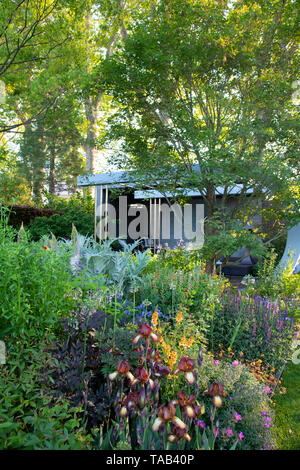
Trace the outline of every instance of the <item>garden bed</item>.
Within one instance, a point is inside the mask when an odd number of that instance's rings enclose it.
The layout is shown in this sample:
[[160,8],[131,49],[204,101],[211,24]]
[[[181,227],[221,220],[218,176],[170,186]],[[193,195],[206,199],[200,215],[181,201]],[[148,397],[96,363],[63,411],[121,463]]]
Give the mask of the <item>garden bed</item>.
[[[239,449],[244,450],[295,448],[300,429],[291,414],[285,424],[287,396],[295,400],[293,386],[297,384],[295,367],[289,364],[281,380],[283,368],[291,356],[296,327],[298,278],[273,280],[272,288],[277,295],[272,298],[269,277],[243,280],[243,291],[232,285],[223,277],[205,274],[203,261],[198,254],[175,249],[172,256],[135,252],[133,245],[122,253],[114,251],[107,241],[100,247],[89,238],[81,237],[74,229],[71,241],[44,238],[39,242],[30,242],[25,232],[15,244],[15,232],[6,226],[1,232],[1,336],[7,347],[6,365],[1,366],[0,433],[2,449],[138,449],[161,450]],[[294,293],[288,296],[291,281]]]

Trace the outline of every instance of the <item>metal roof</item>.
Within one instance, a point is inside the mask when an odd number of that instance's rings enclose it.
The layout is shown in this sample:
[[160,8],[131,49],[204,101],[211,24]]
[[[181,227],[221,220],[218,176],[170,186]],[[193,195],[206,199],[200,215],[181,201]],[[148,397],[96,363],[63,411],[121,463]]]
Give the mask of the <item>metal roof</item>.
[[[105,173],[102,173],[91,175],[78,176],[77,182],[78,186],[86,186],[107,185],[114,185],[114,187],[118,187],[127,184],[133,187],[134,183],[130,182],[130,177],[131,171],[127,171],[123,170],[124,171],[113,171]],[[194,171],[200,171],[199,165],[195,163],[192,167]]]
[[117,171],[115,172],[101,173],[99,174],[79,176],[77,180],[78,186],[84,186],[109,185],[114,185],[114,187],[118,187],[129,182],[129,173],[131,172],[125,171]]

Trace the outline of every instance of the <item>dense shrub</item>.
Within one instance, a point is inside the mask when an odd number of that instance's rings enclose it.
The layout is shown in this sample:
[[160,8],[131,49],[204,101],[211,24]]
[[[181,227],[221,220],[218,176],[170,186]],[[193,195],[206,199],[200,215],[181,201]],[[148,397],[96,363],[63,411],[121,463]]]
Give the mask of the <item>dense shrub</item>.
[[28,349],[22,345],[8,341],[7,349],[6,365],[1,365],[0,384],[0,449],[39,450],[50,450],[83,449],[88,447],[89,439],[81,425],[81,410],[71,406],[69,399],[65,396],[63,401],[49,396],[48,391],[42,379],[44,369],[49,360],[48,356],[44,351],[44,342]]
[[107,383],[106,378],[107,374],[125,354],[128,361],[134,363],[137,359],[137,352],[131,350],[132,340],[135,334],[134,327],[125,328],[113,327],[113,317],[106,312],[96,311],[88,312],[84,310],[61,322],[60,332],[55,342],[53,342],[49,351],[52,357],[50,362],[47,366],[44,382],[55,400],[59,398],[68,400],[71,406],[82,406],[81,418],[85,423],[86,429],[90,430],[102,424],[108,427],[109,421],[109,411],[113,404],[107,393]]
[[277,302],[271,302],[260,297],[250,298],[245,294],[233,293],[229,291],[222,294],[221,303],[216,310],[212,327],[212,331],[208,338],[213,338],[213,345],[210,340],[210,349],[217,353],[220,349],[220,343],[225,350],[229,348],[237,352],[242,352],[246,360],[253,361],[262,360],[278,373],[284,362],[289,355],[291,348],[291,344],[295,334],[295,323],[294,318],[289,316],[285,308],[281,308]]
[[47,219],[55,214],[62,214],[62,212],[51,209],[45,208],[39,208],[28,205],[13,205],[9,207],[9,216],[8,223],[14,227],[14,228],[19,229],[22,225],[27,226],[35,220],[35,218],[41,217]]
[[159,246],[156,254],[153,259],[151,264],[149,267],[149,272],[160,271],[161,268],[167,268],[171,269],[175,271],[179,270],[187,272],[194,270],[196,267],[203,268],[204,264],[203,260],[201,256],[200,250],[187,250],[184,244],[183,240],[179,240],[175,247],[170,249],[167,243],[163,246]]
[[2,211],[0,226],[0,290],[1,294],[0,315],[0,337],[8,335],[12,338],[32,339],[42,337],[54,327],[60,317],[69,314],[73,304],[70,281],[71,276],[68,270],[68,254],[64,252],[58,252],[47,250],[40,244],[29,242],[25,234],[20,238],[18,244],[14,241],[16,234],[7,224],[7,219]]
[[94,217],[82,210],[71,207],[66,209],[65,209],[63,214],[55,214],[49,217],[37,217],[29,226],[29,230],[33,239],[38,240],[42,237],[51,233],[53,233],[56,237],[71,238],[72,227],[73,223],[83,235],[92,235],[94,231]]
[[278,255],[272,248],[258,264],[257,271],[257,280],[252,290],[262,297],[267,298],[265,297],[287,300],[292,300],[294,299],[299,301],[300,297],[300,275],[292,275],[292,263],[288,264],[283,272],[277,268]]
[[227,282],[225,279],[217,276],[210,276],[206,274],[199,267],[189,272],[179,271],[174,271],[168,267],[164,267],[153,273],[144,277],[143,284],[138,294],[140,297],[141,302],[146,299],[150,302],[153,308],[159,307],[163,314],[173,316],[174,312],[183,309],[188,313],[192,314],[199,322],[203,331],[208,331],[216,305],[220,302],[221,294]]

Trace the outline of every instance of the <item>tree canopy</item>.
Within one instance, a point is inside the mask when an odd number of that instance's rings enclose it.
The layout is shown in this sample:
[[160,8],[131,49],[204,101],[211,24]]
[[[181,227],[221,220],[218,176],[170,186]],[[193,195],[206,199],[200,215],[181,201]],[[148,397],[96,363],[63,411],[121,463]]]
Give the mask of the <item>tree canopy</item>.
[[[151,17],[140,16],[134,25],[123,47],[102,65],[100,74],[118,105],[115,114],[110,118],[107,139],[121,141],[121,151],[115,156],[121,166],[134,169],[134,178],[143,186],[154,186],[162,192],[172,191],[184,195],[187,190],[198,189],[206,204],[206,232],[215,243],[219,240],[224,250],[224,236],[231,239],[236,227],[243,227],[261,213],[278,218],[276,200],[280,200],[281,217],[292,225],[299,216],[299,201],[295,189],[299,183],[299,107],[293,99],[299,66],[299,9],[294,1],[207,1],[165,0],[152,9]],[[241,194],[229,210],[228,203],[237,184]],[[262,208],[258,200],[270,203]],[[195,163],[200,171],[193,171]]]

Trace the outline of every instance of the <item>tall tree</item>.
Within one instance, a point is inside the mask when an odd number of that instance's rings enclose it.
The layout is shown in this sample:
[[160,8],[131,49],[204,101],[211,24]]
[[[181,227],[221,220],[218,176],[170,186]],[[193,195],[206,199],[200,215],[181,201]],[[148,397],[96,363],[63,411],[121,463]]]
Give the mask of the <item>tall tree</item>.
[[[292,185],[297,183],[299,139],[298,109],[292,98],[299,67],[299,11],[295,2],[291,0],[254,1],[250,0],[225,1],[162,0],[152,11],[151,17],[140,17],[128,36],[123,49],[105,62],[102,73],[106,74],[105,85],[120,106],[109,122],[108,140],[120,140],[123,153],[118,155],[121,165],[135,170],[133,178],[143,186],[153,186],[165,193],[169,191],[185,193],[192,188],[198,190],[205,201],[206,211],[206,247],[210,270],[220,252],[229,255],[235,247],[256,242],[245,227],[261,209],[254,201],[280,198],[286,209],[285,218],[299,216],[299,206],[291,190]],[[238,186],[240,194],[237,198],[232,193]]]

